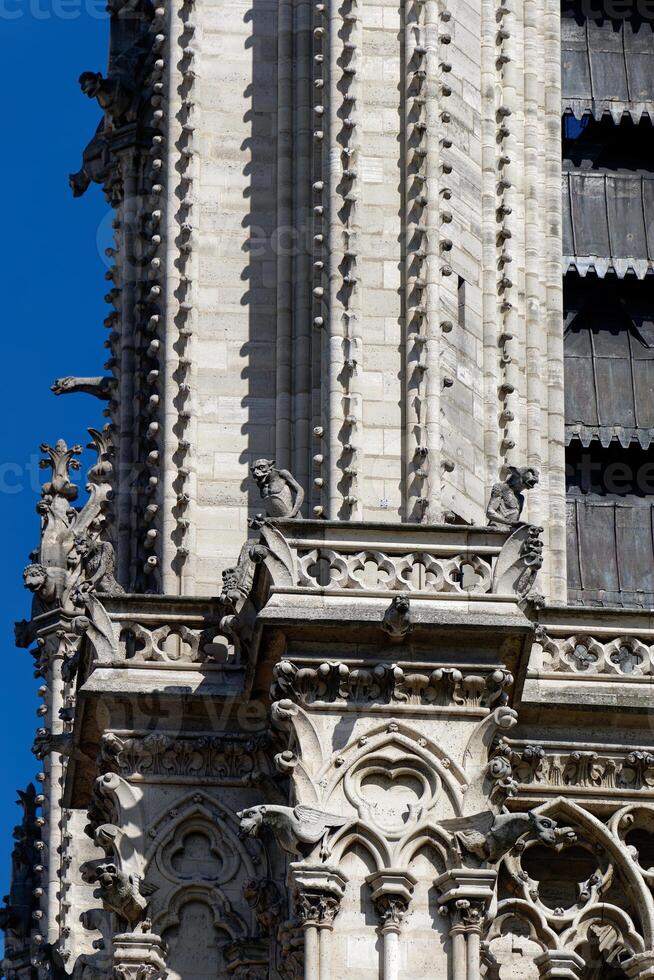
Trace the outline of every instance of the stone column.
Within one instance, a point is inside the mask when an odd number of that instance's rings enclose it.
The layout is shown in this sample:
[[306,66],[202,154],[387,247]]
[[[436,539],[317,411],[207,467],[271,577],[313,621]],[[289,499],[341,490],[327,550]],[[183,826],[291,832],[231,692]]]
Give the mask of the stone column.
[[348,879],[336,869],[325,866],[310,866],[297,862],[290,865],[288,879],[294,893],[295,910],[302,923],[304,938],[304,980],[330,980],[330,966],[329,943],[334,920],[338,912]]
[[164,980],[167,975],[165,964],[166,947],[159,936],[146,932],[139,931],[132,933],[117,934],[113,938],[113,980]]
[[581,957],[573,951],[565,950],[549,950],[535,958],[534,963],[538,967],[540,980],[579,980],[585,965]]
[[497,873],[493,870],[460,868],[447,871],[436,879],[434,883],[441,894],[439,901],[442,911],[450,916],[451,925],[450,934],[452,942],[452,980],[480,980],[480,945],[482,932],[485,926],[486,915],[494,894]]
[[388,869],[368,876],[366,880],[372,890],[372,897],[380,922],[380,931],[383,941],[383,980],[399,980],[399,935],[402,921],[407,911],[416,882],[415,878],[407,872],[395,869]]
[[622,966],[629,980],[653,980],[654,976],[654,951],[648,951],[643,953],[637,954],[627,961]]

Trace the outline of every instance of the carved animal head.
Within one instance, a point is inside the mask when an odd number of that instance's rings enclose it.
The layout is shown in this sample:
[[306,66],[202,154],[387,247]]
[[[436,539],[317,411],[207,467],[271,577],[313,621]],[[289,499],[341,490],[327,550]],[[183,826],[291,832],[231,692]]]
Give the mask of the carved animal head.
[[46,569],[42,564],[29,564],[24,570],[23,577],[25,587],[31,592],[35,594],[42,590],[48,580],[48,573]]
[[100,89],[103,79],[102,73],[96,72],[91,72],[87,71],[82,73],[79,77],[79,84],[82,92],[90,98],[95,98]]
[[275,467],[275,461],[262,458],[253,462],[250,467],[252,475],[258,486],[262,487],[268,482]]
[[85,534],[79,534],[74,536],[74,547],[76,552],[81,559],[83,559],[96,550],[95,544],[89,536]]
[[410,601],[407,595],[398,595],[393,598],[392,604],[395,610],[399,613],[405,613],[409,611],[410,605]]
[[238,567],[229,567],[222,572],[223,590],[224,593],[237,589],[239,584],[239,571]]
[[519,468],[511,465],[506,482],[518,493],[526,489],[531,489],[539,483],[539,474],[538,470],[532,467],[525,467]]
[[75,378],[67,376],[55,380],[51,387],[51,390],[55,395],[59,395],[69,390],[74,386]]
[[268,879],[252,879],[246,883],[243,889],[243,896],[251,908],[255,908],[260,904],[271,905],[278,898],[277,891],[275,884]]
[[532,826],[534,834],[540,842],[548,846],[555,846],[559,841],[558,825],[553,819],[536,814],[530,811],[529,816]]
[[240,823],[239,837],[257,837],[265,823],[266,806],[258,806],[241,811],[237,813]]

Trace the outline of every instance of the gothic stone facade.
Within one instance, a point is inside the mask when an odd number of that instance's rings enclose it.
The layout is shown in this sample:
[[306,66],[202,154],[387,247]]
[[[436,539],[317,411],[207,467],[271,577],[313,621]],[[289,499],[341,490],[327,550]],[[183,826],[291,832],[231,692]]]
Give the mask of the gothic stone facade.
[[[608,463],[640,469],[654,432],[651,190],[654,42],[650,23],[545,0],[233,0],[112,0],[108,74],[84,72],[79,84],[101,107],[102,119],[71,182],[75,197],[99,183],[115,210],[107,320],[109,356],[105,376],[57,379],[54,394],[91,393],[106,403],[107,427],[90,433],[97,459],[87,472],[85,497],[74,482],[82,447],[45,444],[40,541],[24,574],[33,609],[15,630],[42,680],[37,784],[20,794],[11,887],[2,916],[7,980],[292,980],[439,978],[446,980],[643,980],[654,977],[654,750],[649,713],[654,672],[654,537],[648,488],[607,486]],[[584,459],[603,475],[587,486],[578,474]]]

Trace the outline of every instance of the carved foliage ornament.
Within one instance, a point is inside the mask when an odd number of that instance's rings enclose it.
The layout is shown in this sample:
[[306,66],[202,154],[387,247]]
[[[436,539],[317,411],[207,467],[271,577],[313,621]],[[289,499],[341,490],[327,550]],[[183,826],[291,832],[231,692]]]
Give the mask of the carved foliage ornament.
[[102,740],[101,757],[105,768],[129,775],[133,774],[175,777],[189,775],[228,781],[237,780],[256,781],[256,772],[268,769],[265,750],[271,740],[267,733],[244,738],[237,736],[220,735],[183,739],[155,733],[141,738],[118,738],[114,733],[106,733]]
[[539,744],[515,745],[501,739],[496,745],[488,766],[488,774],[501,793],[503,780],[514,789],[509,795],[514,795],[519,785],[528,786],[534,784],[576,787],[583,789],[601,788],[611,790],[624,790],[637,791],[654,789],[654,754],[646,750],[629,749],[621,755],[609,754],[591,749],[546,749]]
[[282,661],[274,667],[272,695],[275,700],[289,698],[303,705],[321,702],[379,703],[441,705],[452,703],[463,706],[492,708],[506,703],[513,678],[509,671],[497,669],[487,674],[464,674],[455,667],[440,667],[430,671],[408,672],[394,664],[382,663],[372,667],[352,668],[342,663],[322,663],[315,667],[297,666],[289,661]]

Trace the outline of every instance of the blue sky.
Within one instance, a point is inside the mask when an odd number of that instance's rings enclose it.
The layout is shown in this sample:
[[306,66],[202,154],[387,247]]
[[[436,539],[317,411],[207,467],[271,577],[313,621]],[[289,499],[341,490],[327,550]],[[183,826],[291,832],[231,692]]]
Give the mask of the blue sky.
[[5,548],[1,566],[0,617],[3,663],[2,706],[0,713],[2,760],[0,787],[0,898],[8,889],[12,828],[19,814],[14,790],[32,780],[39,767],[30,750],[37,719],[37,696],[30,655],[13,646],[13,622],[27,615],[29,594],[22,587],[21,572],[38,540],[37,500],[39,443],[63,439],[86,444],[86,427],[102,424],[102,403],[83,394],[56,399],[48,389],[53,379],[66,374],[100,374],[108,352],[104,349],[105,279],[109,209],[99,188],[93,186],[83,199],[74,200],[67,184],[67,174],[79,168],[81,151],[96,127],[100,110],[80,92],[76,81],[81,71],[105,69],[108,23],[99,0],[0,0],[0,90],[3,94],[3,152],[0,156],[0,178],[3,189],[2,254],[5,360],[2,378],[0,477],[0,517]]

